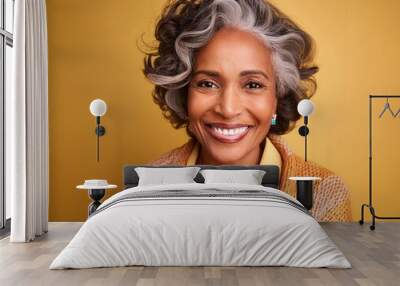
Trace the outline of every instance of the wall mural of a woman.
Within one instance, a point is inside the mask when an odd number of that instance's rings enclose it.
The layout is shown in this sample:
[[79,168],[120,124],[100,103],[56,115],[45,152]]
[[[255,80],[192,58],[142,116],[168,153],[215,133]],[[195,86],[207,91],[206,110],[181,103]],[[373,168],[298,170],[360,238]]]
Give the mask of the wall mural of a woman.
[[146,55],[144,73],[154,85],[153,99],[160,107],[164,115],[175,128],[185,127],[190,137],[189,142],[163,155],[151,164],[160,165],[170,164],[179,165],[211,164],[216,165],[228,164],[235,165],[276,164],[281,170],[280,189],[292,195],[293,191],[288,180],[289,176],[318,176],[323,179],[314,186],[314,205],[311,212],[318,221],[351,221],[350,195],[342,179],[327,169],[312,162],[306,162],[299,156],[293,153],[280,135],[291,132],[300,116],[297,111],[297,105],[300,100],[312,97],[316,89],[316,83],[313,76],[319,69],[313,62],[313,40],[309,35],[273,5],[263,0],[179,0],[170,2],[164,10],[156,26],[155,35],[159,43],[158,47]]

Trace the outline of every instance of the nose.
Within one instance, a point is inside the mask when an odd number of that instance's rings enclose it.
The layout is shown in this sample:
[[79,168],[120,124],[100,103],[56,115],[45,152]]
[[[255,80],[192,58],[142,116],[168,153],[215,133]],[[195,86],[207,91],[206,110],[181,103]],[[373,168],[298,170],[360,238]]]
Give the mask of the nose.
[[233,87],[226,87],[221,93],[218,98],[218,101],[214,108],[214,111],[221,116],[227,119],[234,118],[241,114],[243,109],[242,101],[241,99],[240,92],[238,91]]

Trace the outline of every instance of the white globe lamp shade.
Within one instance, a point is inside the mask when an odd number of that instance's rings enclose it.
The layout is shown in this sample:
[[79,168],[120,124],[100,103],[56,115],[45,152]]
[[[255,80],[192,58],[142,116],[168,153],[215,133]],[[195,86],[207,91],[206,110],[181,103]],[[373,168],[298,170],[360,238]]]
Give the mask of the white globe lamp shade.
[[302,99],[298,104],[297,109],[300,115],[304,116],[303,117],[311,115],[314,110],[314,105],[311,100],[306,99]]
[[97,117],[98,116],[102,116],[106,113],[107,109],[107,105],[106,105],[105,101],[104,101],[100,99],[94,99],[90,104],[90,110],[91,114]]

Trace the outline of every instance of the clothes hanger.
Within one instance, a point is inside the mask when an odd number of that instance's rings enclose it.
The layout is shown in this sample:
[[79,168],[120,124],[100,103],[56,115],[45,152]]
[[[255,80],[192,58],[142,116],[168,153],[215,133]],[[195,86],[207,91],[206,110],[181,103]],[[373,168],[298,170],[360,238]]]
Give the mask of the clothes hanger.
[[400,107],[399,109],[394,115],[395,119],[400,113]]
[[397,115],[395,115],[390,106],[389,100],[390,99],[386,98],[386,102],[384,106],[384,108],[379,117],[380,119],[383,116],[386,111],[386,110],[390,110],[389,111],[394,118],[398,115],[400,110],[395,114]]

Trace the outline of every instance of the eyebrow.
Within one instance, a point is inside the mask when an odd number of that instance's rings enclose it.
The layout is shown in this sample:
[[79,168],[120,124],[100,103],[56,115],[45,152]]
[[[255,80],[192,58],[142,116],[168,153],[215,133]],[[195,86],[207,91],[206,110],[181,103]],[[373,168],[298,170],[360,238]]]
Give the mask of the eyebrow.
[[[269,79],[268,75],[264,72],[260,70],[246,70],[241,72],[240,71],[240,76],[253,75],[261,75],[267,79],[268,81]],[[220,77],[220,75],[217,71],[207,70],[199,70],[195,72],[194,71],[193,76],[195,76],[199,74],[204,74],[213,77]]]
[[265,78],[269,80],[269,79],[268,75],[264,72],[260,70],[245,70],[247,71],[242,71],[240,74],[241,76],[252,75],[256,74],[264,76]]

